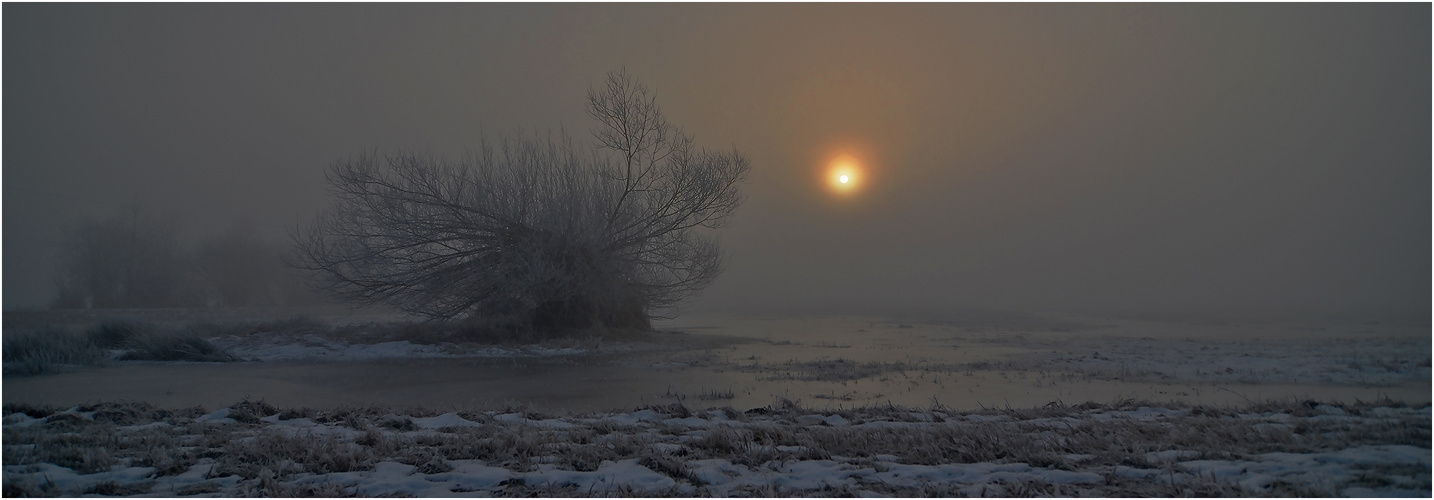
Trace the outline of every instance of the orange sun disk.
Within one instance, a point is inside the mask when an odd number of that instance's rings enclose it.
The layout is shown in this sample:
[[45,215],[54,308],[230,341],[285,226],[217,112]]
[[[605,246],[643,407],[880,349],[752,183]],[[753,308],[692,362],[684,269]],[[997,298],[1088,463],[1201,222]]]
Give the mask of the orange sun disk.
[[855,160],[849,157],[841,157],[829,163],[825,176],[828,180],[828,188],[838,194],[846,194],[852,192],[860,185],[862,177],[859,165]]

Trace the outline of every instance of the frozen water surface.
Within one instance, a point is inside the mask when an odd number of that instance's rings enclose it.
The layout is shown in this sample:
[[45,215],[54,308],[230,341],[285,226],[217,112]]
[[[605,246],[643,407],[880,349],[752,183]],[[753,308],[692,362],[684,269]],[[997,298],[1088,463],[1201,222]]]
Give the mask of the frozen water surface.
[[1430,390],[1430,346],[1427,327],[1369,324],[1305,325],[1275,322],[1205,324],[1078,318],[1000,317],[921,322],[852,317],[763,317],[714,315],[688,316],[657,324],[660,331],[644,338],[528,345],[422,344],[399,340],[367,344],[312,335],[255,335],[212,339],[249,361],[229,364],[126,362],[37,377],[5,377],[4,400],[69,404],[98,400],[143,400],[167,406],[223,405],[245,397],[262,398],[274,404],[312,406],[387,404],[441,408],[481,408],[513,403],[549,410],[600,410],[682,399],[690,404],[748,408],[767,405],[776,395],[814,407],[846,407],[876,404],[927,406],[934,402],[953,408],[1028,407],[1053,403],[1107,402],[1124,398],[1217,403],[1241,403],[1281,398],[1345,401],[1391,398],[1416,403],[1428,401]]

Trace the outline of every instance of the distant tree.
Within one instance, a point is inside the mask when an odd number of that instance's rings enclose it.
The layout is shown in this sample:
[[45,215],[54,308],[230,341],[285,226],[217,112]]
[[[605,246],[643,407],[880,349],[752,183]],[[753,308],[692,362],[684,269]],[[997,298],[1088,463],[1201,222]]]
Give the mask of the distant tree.
[[196,301],[190,274],[190,262],[179,237],[178,224],[172,220],[156,218],[135,206],[107,219],[81,221],[70,232],[63,245],[61,270],[57,280],[59,294],[53,306],[65,308],[130,308],[175,307],[193,305]]
[[262,237],[251,223],[240,223],[200,240],[193,253],[197,277],[203,289],[208,305],[226,307],[265,307],[315,305],[325,302],[323,297],[316,295],[308,285],[307,272],[286,265],[285,257],[289,249],[287,245]]
[[282,260],[281,249],[260,238],[249,223],[238,223],[225,231],[200,240],[195,252],[195,264],[213,304],[228,307],[268,307],[282,304],[284,291],[281,283],[287,270]]
[[721,227],[742,201],[738,187],[749,171],[748,161],[736,151],[710,151],[696,147],[691,136],[666,123],[651,91],[623,71],[609,73],[604,87],[588,90],[588,114],[597,121],[594,147],[579,147],[566,137],[511,136],[501,139],[496,149],[487,142],[455,164],[433,155],[405,152],[364,154],[335,164],[327,175],[337,203],[296,236],[296,264],[324,275],[324,289],[344,299],[368,303],[385,302],[402,310],[438,319],[463,318],[502,319],[539,328],[648,327],[649,317],[708,285],[722,269],[719,244],[700,230]]

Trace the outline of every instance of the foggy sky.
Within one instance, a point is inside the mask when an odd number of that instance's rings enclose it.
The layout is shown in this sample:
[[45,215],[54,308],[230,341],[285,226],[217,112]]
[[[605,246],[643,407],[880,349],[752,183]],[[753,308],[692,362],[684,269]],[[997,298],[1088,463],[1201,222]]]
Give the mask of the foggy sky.
[[[711,148],[739,147],[753,163],[745,204],[721,237],[728,251],[727,270],[691,308],[766,308],[979,307],[1063,309],[1415,312],[1427,319],[1431,297],[1431,41],[1429,4],[1119,5],[1032,4],[776,5],[10,4],[4,4],[3,307],[41,307],[53,297],[54,246],[69,223],[136,201],[152,212],[179,214],[191,235],[250,220],[278,238],[328,204],[322,173],[333,161],[372,148],[426,148],[455,157],[486,133],[558,129],[585,141],[592,126],[583,112],[584,92],[610,70],[625,67],[655,89],[668,118]],[[839,150],[860,150],[869,164],[865,189],[853,198],[831,197],[818,177],[823,162]]]

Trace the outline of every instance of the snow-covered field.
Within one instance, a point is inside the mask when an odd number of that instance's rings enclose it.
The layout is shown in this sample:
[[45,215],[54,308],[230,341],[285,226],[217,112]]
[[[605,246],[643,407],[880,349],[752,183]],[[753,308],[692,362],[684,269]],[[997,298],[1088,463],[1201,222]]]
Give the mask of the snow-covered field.
[[550,416],[511,409],[476,412],[399,411],[376,407],[327,410],[283,410],[249,400],[214,412],[198,408],[166,412],[143,404],[88,405],[62,409],[8,406],[4,420],[4,495],[245,496],[249,495],[476,496],[514,495],[729,496],[1008,496],[1172,496],[1199,495],[1430,496],[1430,407],[1329,405],[1306,402],[1233,408],[1136,403],[964,412],[941,408],[872,407],[837,411],[813,411],[783,402],[745,412],[730,409],[692,410],[676,404],[625,412]]
[[940,321],[852,317],[689,316],[657,324],[660,332],[497,343],[447,338],[379,316],[272,321],[265,328],[194,327],[194,312],[174,311],[152,321],[170,328],[191,328],[243,361],[232,363],[123,361],[4,380],[5,494],[202,496],[251,495],[783,495],[951,496],[956,495],[1221,495],[1428,496],[1430,492],[1430,339],[1427,327],[1371,323],[1182,322],[973,315]]

